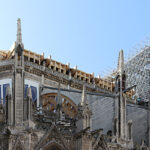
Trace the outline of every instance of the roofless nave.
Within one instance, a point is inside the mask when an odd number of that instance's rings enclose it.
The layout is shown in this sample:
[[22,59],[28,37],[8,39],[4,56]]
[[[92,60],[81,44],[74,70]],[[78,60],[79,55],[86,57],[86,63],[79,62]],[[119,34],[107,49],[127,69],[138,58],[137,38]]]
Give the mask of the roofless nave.
[[[44,58],[44,55],[37,54],[25,49],[22,41],[21,24],[20,18],[17,22],[17,39],[12,49],[7,51],[0,51],[0,125],[0,145],[1,149],[36,150],[100,150],[142,149],[149,149],[150,143],[150,133],[149,129],[150,123],[149,105],[144,101],[149,99],[149,82],[147,82],[149,78],[148,59],[150,49],[147,48],[124,66],[124,60],[123,51],[121,50],[119,54],[118,64],[118,68],[114,78],[105,79],[94,77],[94,74],[89,74],[79,70],[76,68],[71,68],[69,64],[63,64],[50,58]],[[136,61],[141,59],[141,62],[137,63]],[[136,97],[135,94],[135,84],[136,86]]]

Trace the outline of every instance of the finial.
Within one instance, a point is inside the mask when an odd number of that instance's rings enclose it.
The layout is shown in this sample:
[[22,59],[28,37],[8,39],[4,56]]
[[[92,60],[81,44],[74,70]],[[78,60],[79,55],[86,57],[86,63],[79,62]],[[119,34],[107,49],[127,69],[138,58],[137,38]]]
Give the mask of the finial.
[[68,61],[67,65],[70,69],[70,63]]
[[18,44],[22,44],[22,39],[21,26],[21,20],[22,19],[18,18],[17,23],[17,42]]
[[124,56],[123,51],[122,49],[119,53],[118,64],[118,72],[119,74],[123,74],[124,68]]
[[48,58],[51,60],[51,54]]
[[98,76],[99,80],[101,77],[99,74]]
[[81,106],[86,106],[87,102],[86,89],[85,85],[83,83],[83,87],[81,101]]

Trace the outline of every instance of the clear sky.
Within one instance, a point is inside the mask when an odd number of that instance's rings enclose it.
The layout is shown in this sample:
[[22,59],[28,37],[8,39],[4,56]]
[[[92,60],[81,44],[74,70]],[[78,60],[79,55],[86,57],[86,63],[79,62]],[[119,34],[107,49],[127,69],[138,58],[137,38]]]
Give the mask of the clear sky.
[[126,56],[135,51],[135,47],[138,49],[145,44],[150,36],[150,0],[140,0],[0,0],[0,49],[9,49],[16,39],[16,22],[17,18],[21,18],[22,24],[22,29],[23,41],[25,48],[41,54],[43,51],[47,57],[51,55],[53,59],[65,63],[70,62],[72,68],[77,65],[79,69],[89,73],[95,72],[95,75],[103,75],[108,72],[111,68],[115,68],[117,64],[118,54],[119,50],[123,49]]

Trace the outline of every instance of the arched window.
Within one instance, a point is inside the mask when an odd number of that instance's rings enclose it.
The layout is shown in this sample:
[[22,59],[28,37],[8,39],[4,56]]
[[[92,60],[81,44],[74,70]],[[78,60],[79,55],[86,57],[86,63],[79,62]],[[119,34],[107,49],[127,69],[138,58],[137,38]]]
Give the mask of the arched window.
[[114,136],[118,135],[117,134],[117,118],[115,118],[114,121]]
[[88,116],[86,116],[86,129],[88,126]]
[[[50,93],[42,95],[42,105],[43,105],[42,107],[46,110],[50,112],[54,112],[56,111],[56,107],[57,101],[58,100],[57,93]],[[77,107],[75,103],[69,98],[63,95],[61,95],[62,105],[63,112],[70,117],[74,118],[76,116],[77,112]]]
[[132,121],[130,121],[132,120],[128,121],[128,139],[131,140],[132,138]]
[[1,104],[5,104],[6,98],[6,90],[8,86],[12,89],[12,79],[4,79],[0,80],[0,102]]
[[38,107],[39,105],[39,83],[36,82],[31,80],[25,79],[24,90],[24,98],[28,97],[27,96],[27,90],[30,86],[31,89],[32,95],[32,101],[34,105]]
[[52,143],[45,146],[45,147],[40,150],[64,150],[61,146],[56,143]]

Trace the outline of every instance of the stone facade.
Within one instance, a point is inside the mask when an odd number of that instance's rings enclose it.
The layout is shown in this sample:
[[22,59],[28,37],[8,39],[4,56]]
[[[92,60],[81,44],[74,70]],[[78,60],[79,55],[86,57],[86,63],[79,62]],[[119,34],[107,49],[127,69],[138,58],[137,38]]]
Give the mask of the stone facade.
[[105,81],[99,78],[95,78],[91,75],[66,66],[65,70],[60,63],[58,67],[56,61],[54,67],[51,58],[47,60],[41,56],[30,52],[29,56],[34,54],[34,58],[27,57],[22,40],[21,25],[20,19],[18,19],[17,30],[17,39],[12,50],[6,54],[5,52],[1,52],[0,71],[0,149],[5,150],[77,150],[127,150],[132,149],[141,150],[145,149],[148,150],[150,145],[150,133],[149,129],[150,125],[150,119],[149,106],[136,105],[135,100],[130,99],[127,94],[131,89],[126,87],[126,78],[128,82],[130,77],[126,75],[126,65],[124,66],[123,50],[119,54],[118,69],[114,80],[109,81]]

